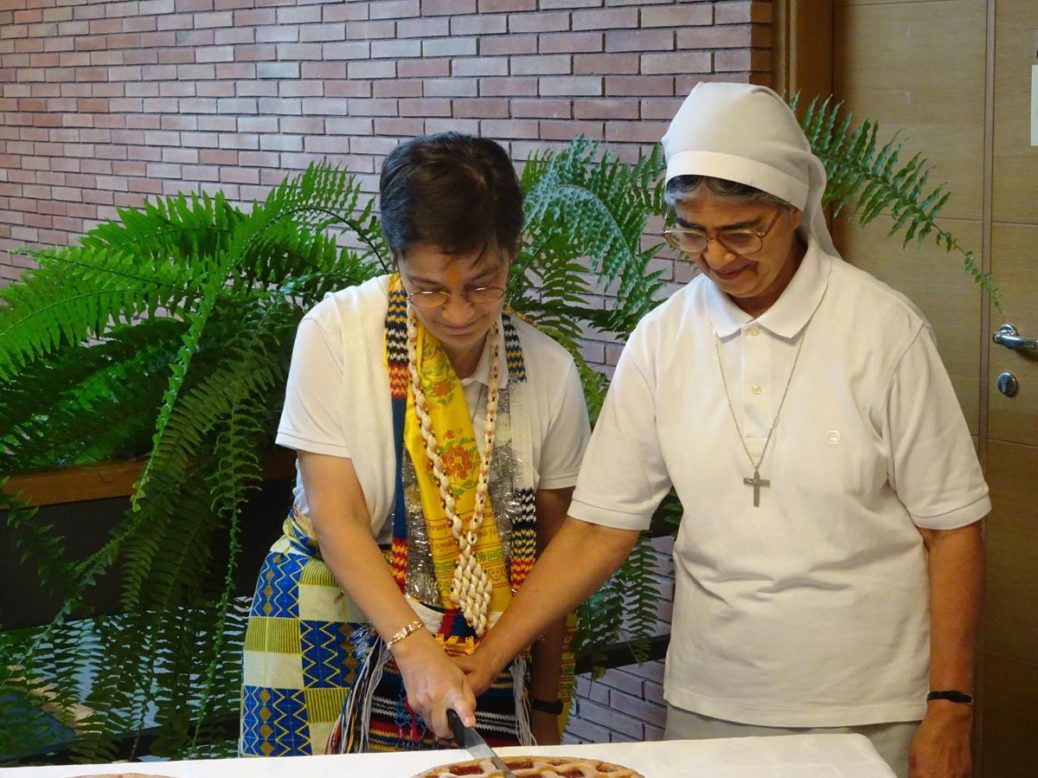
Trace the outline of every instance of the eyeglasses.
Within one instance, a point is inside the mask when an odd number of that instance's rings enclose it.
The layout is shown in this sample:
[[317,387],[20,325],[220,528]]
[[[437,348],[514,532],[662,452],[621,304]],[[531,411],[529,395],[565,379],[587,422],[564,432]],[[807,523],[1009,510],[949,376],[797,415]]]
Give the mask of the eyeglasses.
[[764,230],[740,229],[723,230],[712,236],[702,230],[691,228],[674,228],[663,231],[663,237],[671,247],[689,256],[698,256],[705,252],[711,240],[715,240],[730,252],[741,255],[751,255],[762,250],[763,240],[777,222],[783,211],[779,210]]
[[[498,286],[483,286],[464,289],[460,292],[460,296],[471,305],[486,305],[500,300],[505,294],[505,288]],[[425,309],[434,309],[446,305],[454,293],[442,291],[419,291],[408,294],[407,298],[415,307]]]

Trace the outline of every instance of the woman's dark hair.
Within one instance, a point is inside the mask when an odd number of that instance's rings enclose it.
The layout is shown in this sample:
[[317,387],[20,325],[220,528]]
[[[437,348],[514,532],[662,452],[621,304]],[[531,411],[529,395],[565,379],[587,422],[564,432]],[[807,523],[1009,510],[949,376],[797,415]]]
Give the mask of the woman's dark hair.
[[703,189],[716,197],[741,203],[765,203],[788,212],[795,209],[791,204],[775,196],[754,187],[730,180],[707,176],[693,175],[679,175],[668,181],[665,188],[664,197],[666,204],[672,207],[684,200],[694,197]]
[[380,214],[383,234],[395,258],[401,257],[409,246],[418,242],[427,242],[450,254],[464,254],[496,248],[507,252],[510,260],[516,253],[523,221],[522,193],[512,162],[503,148],[494,141],[453,132],[416,137],[396,147],[385,159],[380,176]]

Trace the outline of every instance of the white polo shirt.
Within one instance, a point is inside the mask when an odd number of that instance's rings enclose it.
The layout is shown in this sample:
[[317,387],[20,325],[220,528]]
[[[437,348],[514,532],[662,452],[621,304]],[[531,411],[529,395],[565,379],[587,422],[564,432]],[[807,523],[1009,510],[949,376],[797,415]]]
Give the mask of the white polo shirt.
[[[921,719],[924,712],[929,654],[929,611],[925,551],[916,526],[948,530],[980,520],[990,511],[988,493],[965,422],[926,320],[908,300],[868,274],[824,253],[812,242],[793,280],[773,307],[753,321],[705,277],[699,276],[641,321],[623,352],[584,461],[570,513],[583,520],[621,528],[642,529],[672,485],[685,509],[675,544],[676,588],[672,635],[665,673],[665,698],[676,706],[728,721],[777,726],[836,726]],[[754,471],[739,439],[720,376],[719,351],[738,423],[754,461],[760,456],[801,340],[802,349],[774,435],[761,465],[760,507],[753,507],[753,490],[742,482]]]
[[[332,293],[305,315],[298,328],[276,443],[289,448],[351,459],[363,490],[375,537],[381,542],[389,541],[394,493],[395,459],[390,392],[383,354],[385,316],[388,303],[388,275]],[[513,318],[523,349],[530,392],[529,417],[535,489],[567,488],[575,483],[589,431],[588,415],[577,370],[571,355],[559,344],[520,319]],[[461,380],[477,438],[481,439],[485,416],[485,402],[478,401],[489,378],[489,342],[473,375]],[[301,478],[297,477],[295,503],[305,514],[309,509]],[[501,387],[508,385],[507,361],[503,348],[499,356]]]

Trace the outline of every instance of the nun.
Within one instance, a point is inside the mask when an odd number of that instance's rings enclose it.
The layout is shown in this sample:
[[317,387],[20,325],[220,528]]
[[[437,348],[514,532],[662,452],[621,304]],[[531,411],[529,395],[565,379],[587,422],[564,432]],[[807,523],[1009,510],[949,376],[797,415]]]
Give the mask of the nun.
[[687,97],[662,140],[667,161],[666,196],[675,224],[662,237],[700,271],[689,283],[642,320],[626,344],[582,465],[568,517],[508,610],[472,656],[458,660],[476,694],[551,622],[597,589],[623,561],[665,495],[674,488],[684,509],[674,546],[675,598],[664,684],[668,739],[852,732],[865,735],[899,776],[969,775],[975,648],[982,594],[982,520],[990,509],[988,491],[968,430],[927,321],[907,298],[840,257],[821,211],[826,174],[786,102],[765,86],[702,82]]

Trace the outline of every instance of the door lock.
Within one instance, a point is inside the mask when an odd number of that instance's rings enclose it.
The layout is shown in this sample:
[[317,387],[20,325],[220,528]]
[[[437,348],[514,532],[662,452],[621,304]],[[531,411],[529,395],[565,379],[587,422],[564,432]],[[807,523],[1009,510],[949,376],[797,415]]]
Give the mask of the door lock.
[[1004,395],[1008,397],[1012,397],[1017,394],[1019,388],[1019,384],[1018,380],[1014,374],[1010,372],[1003,372],[996,378],[996,385],[999,391]]

